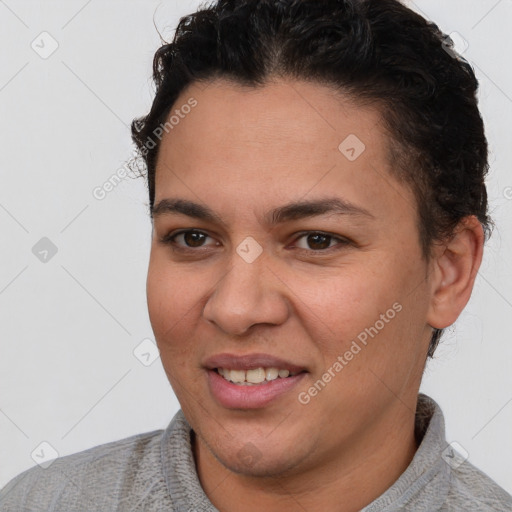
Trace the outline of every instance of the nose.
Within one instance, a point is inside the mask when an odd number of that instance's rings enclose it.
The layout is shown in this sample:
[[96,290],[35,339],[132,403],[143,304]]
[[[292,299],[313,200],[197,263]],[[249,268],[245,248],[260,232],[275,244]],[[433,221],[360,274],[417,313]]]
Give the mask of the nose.
[[232,266],[220,280],[207,300],[203,312],[203,317],[227,334],[234,336],[242,336],[253,326],[258,324],[277,325],[283,324],[289,316],[290,308],[286,295],[286,286],[274,270],[269,268],[268,263],[262,255],[250,264],[243,260],[238,254],[234,254],[231,262]]

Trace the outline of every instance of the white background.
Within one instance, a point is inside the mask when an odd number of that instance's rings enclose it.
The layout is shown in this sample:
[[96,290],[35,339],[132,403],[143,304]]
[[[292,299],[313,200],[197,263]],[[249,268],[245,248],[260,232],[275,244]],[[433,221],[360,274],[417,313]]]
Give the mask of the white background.
[[[197,9],[198,0],[70,1],[0,0],[0,236],[0,487],[19,472],[34,465],[31,454],[44,440],[61,456],[141,432],[164,428],[179,407],[158,360],[146,368],[132,353],[145,338],[153,338],[144,293],[150,243],[150,223],[147,213],[147,194],[143,180],[127,178],[100,202],[91,194],[128,161],[132,153],[129,125],[133,118],[147,113],[152,100],[151,59],[160,42],[154,23],[166,39],[171,37],[180,16]],[[445,33],[457,32],[469,44],[464,54],[473,65],[480,82],[480,102],[491,150],[491,174],[488,181],[491,209],[497,228],[488,246],[472,299],[454,328],[447,333],[434,361],[429,364],[421,389],[439,402],[446,416],[448,441],[457,441],[469,454],[469,459],[512,494],[512,336],[512,198],[512,147],[510,136],[512,117],[512,73],[510,69],[512,4],[509,0],[418,0],[410,6],[436,22]],[[43,237],[49,238],[59,251],[44,264],[33,254],[32,247]],[[44,60],[31,47],[32,40],[41,47],[44,30],[60,45],[53,54]],[[50,49],[51,39],[45,39],[44,48]]]

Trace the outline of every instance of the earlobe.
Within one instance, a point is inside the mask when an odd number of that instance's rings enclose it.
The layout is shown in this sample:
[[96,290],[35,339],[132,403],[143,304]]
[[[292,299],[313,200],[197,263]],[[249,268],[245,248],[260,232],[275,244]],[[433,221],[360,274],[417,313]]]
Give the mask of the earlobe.
[[464,218],[456,228],[452,238],[442,245],[435,249],[432,263],[431,284],[431,298],[427,321],[430,326],[441,329],[452,325],[456,320],[466,305],[470,298],[476,276],[482,260],[484,240],[483,227],[476,217],[472,215]]

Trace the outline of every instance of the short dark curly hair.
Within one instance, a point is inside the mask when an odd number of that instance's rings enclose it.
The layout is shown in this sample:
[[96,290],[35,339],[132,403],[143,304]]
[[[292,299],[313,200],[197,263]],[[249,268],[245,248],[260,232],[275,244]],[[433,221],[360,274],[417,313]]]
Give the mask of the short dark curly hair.
[[[452,40],[433,24],[396,0],[217,0],[180,19],[173,41],[160,47],[154,56],[153,71],[156,93],[150,112],[132,122],[132,137],[143,160],[144,174],[147,179],[151,209],[155,198],[155,175],[160,139],[155,135],[167,121],[170,111],[181,92],[192,83],[204,83],[221,78],[244,86],[263,87],[272,78],[284,77],[310,81],[329,86],[351,98],[357,105],[378,107],[389,139],[389,159],[391,168],[398,179],[409,184],[416,197],[419,221],[419,237],[425,259],[429,258],[434,243],[450,236],[459,222],[466,216],[475,215],[481,223],[487,239],[493,225],[488,213],[485,179],[488,169],[488,148],[477,100],[478,81],[470,64],[454,51]],[[443,330],[434,329],[427,356],[433,356]]]

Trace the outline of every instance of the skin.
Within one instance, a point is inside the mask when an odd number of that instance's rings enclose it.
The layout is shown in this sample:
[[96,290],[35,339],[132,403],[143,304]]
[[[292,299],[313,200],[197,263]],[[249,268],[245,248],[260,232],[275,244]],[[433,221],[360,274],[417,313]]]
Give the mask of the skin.
[[[411,189],[392,177],[387,158],[387,138],[378,111],[362,108],[323,85],[280,79],[254,90],[220,80],[201,86],[194,84],[175,101],[180,106],[193,96],[199,104],[162,139],[157,165],[155,205],[165,198],[186,199],[211,208],[222,220],[211,222],[171,213],[155,214],[147,287],[149,314],[165,371],[194,433],[193,448],[199,479],[208,497],[220,511],[276,511],[356,511],[370,503],[392,485],[411,462],[418,445],[414,435],[414,411],[432,329],[452,325],[468,301],[482,256],[483,230],[475,217],[464,218],[451,241],[435,245],[430,260],[424,259],[419,242],[416,205]],[[268,353],[304,367],[308,372],[297,388],[260,409],[226,409],[213,400],[203,363],[207,357],[225,352],[237,354]],[[268,211],[294,201],[328,198],[340,198],[368,211],[370,215],[318,215],[269,226],[265,220]],[[366,328],[372,326],[397,302],[402,308],[307,405],[300,403],[297,394],[308,390]],[[367,147],[355,161],[349,161],[337,148],[349,134],[355,134]],[[236,248],[249,235],[262,247],[262,254],[250,264],[238,255]],[[197,229],[206,234],[199,242],[183,236],[174,239],[174,247],[159,240],[181,229]],[[302,236],[304,231],[321,232],[350,240],[342,245],[334,238],[317,240]],[[239,455],[250,449],[254,456],[251,461]]]

